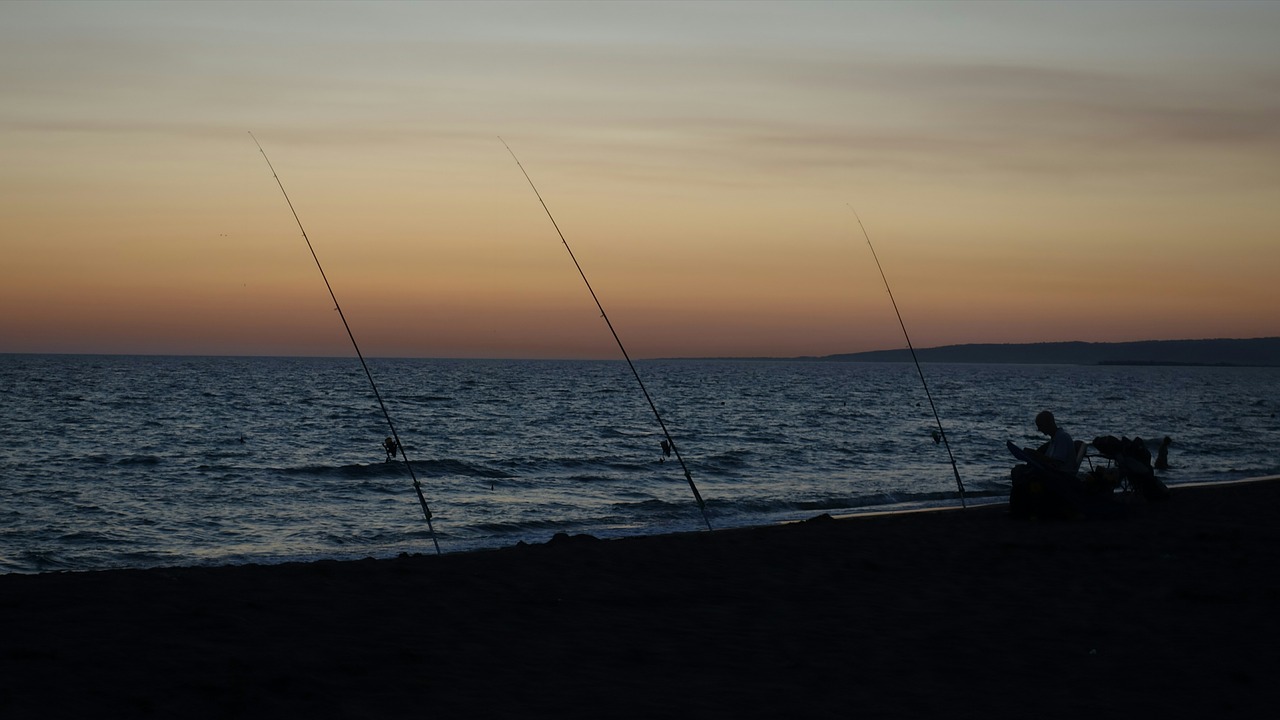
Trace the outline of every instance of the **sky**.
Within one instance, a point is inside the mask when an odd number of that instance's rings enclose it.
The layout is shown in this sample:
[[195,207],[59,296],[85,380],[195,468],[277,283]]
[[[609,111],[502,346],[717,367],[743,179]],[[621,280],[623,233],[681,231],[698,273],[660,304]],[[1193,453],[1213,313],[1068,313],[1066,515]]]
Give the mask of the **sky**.
[[527,170],[632,358],[820,355],[904,347],[903,333],[856,216],[867,229],[914,345],[1278,336],[1280,327],[1280,2],[1210,2],[477,2],[20,2],[0,1],[0,352],[344,356],[352,347],[301,233],[253,137],[261,143],[291,200],[363,353],[369,357],[616,358],[620,352],[560,238],[502,139]]

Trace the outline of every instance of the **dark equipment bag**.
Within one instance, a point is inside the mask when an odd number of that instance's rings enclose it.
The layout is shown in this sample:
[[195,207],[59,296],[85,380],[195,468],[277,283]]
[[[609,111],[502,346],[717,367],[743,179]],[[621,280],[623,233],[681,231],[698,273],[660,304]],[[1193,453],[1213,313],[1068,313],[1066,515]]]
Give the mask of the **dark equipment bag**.
[[1167,499],[1170,491],[1155,474],[1151,464],[1151,455],[1144,441],[1138,437],[1131,439],[1127,437],[1118,438],[1109,435],[1094,438],[1092,445],[1102,456],[1112,461],[1118,471],[1121,484],[1126,483],[1148,500],[1155,501]]

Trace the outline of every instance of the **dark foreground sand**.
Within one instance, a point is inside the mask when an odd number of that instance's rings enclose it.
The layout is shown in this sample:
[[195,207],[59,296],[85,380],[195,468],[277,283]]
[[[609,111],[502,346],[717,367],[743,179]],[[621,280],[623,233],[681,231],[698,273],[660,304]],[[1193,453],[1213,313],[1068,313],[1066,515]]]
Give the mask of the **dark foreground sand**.
[[842,520],[820,519],[789,526],[609,541],[578,537],[490,552],[360,562],[0,576],[0,718],[59,717],[423,717],[671,717],[1060,718],[1279,717],[1280,692],[1280,480],[1213,487],[1178,487],[1165,505],[1133,498],[1124,517],[1049,523],[1009,520],[1004,506]]

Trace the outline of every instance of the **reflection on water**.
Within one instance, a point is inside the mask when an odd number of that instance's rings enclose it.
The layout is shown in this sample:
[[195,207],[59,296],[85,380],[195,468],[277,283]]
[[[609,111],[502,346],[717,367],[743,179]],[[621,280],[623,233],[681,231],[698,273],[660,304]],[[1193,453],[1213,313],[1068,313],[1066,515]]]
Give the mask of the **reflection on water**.
[[[125,357],[0,355],[0,433],[0,571],[21,571],[361,556],[430,551],[432,545],[404,465],[384,462],[385,421],[355,359]],[[370,363],[432,510],[445,552],[547,539],[561,530],[607,536],[700,529],[703,522],[678,464],[663,459],[660,430],[624,362],[375,360]],[[811,362],[651,361],[637,364],[719,528],[904,503],[958,503],[954,477],[914,367],[909,365]],[[1167,484],[1276,474],[1280,369],[973,365],[924,365],[966,490],[975,501],[1007,494],[1007,439],[1021,445],[1039,443],[1032,421],[1036,411],[1048,407],[1077,439],[1119,435],[1173,438]]]

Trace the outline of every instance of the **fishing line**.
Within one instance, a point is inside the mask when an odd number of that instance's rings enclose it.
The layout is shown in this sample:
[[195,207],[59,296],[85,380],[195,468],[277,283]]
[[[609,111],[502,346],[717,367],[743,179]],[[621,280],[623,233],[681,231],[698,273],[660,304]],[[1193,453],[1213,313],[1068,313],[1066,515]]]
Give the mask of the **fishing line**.
[[507,143],[499,135],[499,139],[510,153],[534,192],[556,231],[589,291],[641,390],[665,436],[664,452],[669,448],[679,462],[708,529],[712,529],[703,499],[697,489],[691,474],[637,370],[587,278],[582,268],[546,204],[527,172]]
[[947,451],[954,474],[963,507],[967,507],[965,496],[965,489],[936,407],[917,356],[888,282],[885,273],[872,244],[866,229],[856,211],[851,204],[846,203],[855,216],[870,249],[887,291],[905,337],[911,355],[935,418],[939,435]]
[[327,288],[370,384],[390,430],[394,441],[412,478],[414,488],[430,532],[437,555],[442,554],[432,520],[433,516],[429,508],[419,482],[375,381],[342,310],[315,251],[292,203],[267,155],[253,133],[249,132],[272,173],[300,230]]

